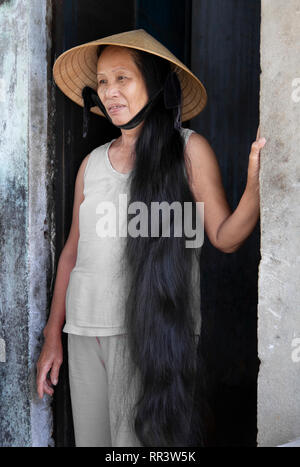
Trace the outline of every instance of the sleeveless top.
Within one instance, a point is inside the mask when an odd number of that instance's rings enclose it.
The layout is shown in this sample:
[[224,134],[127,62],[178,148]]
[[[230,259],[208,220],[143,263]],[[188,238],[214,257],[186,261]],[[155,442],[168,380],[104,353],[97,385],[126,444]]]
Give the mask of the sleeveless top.
[[[126,221],[124,205],[119,203],[120,195],[129,202],[129,176],[131,172],[121,173],[113,168],[108,157],[108,150],[113,140],[93,150],[90,154],[84,173],[84,200],[79,207],[79,237],[76,264],[71,272],[66,294],[66,322],[62,332],[80,335],[91,336],[106,336],[126,333],[124,323],[126,280],[126,270],[123,269],[122,256],[125,238],[118,234],[120,227],[124,226]],[[192,307],[196,325],[195,334],[200,335],[201,322],[200,303],[200,271],[199,258],[193,255],[192,288],[193,292]],[[107,213],[120,219],[117,223],[116,236],[98,236],[101,225],[99,220],[104,214],[107,220]],[[193,130],[181,128],[181,131],[186,145],[188,139]],[[104,212],[98,207],[106,201],[115,208]]]

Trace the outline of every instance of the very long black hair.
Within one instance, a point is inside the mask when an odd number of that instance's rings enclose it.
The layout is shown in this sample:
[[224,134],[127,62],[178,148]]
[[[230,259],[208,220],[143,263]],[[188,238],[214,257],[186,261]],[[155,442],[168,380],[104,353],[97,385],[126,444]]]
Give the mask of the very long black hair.
[[[142,444],[149,447],[180,446],[189,446],[196,442],[192,435],[197,424],[199,442],[204,443],[205,429],[201,419],[201,411],[197,413],[197,421],[192,416],[203,394],[202,390],[197,392],[197,401],[194,395],[195,387],[204,386],[204,377],[197,348],[198,342],[194,334],[195,324],[192,308],[192,270],[194,263],[193,258],[197,251],[193,248],[187,248],[183,224],[181,237],[174,237],[174,217],[171,212],[171,235],[167,237],[161,235],[161,221],[159,237],[146,236],[126,236],[125,255],[130,283],[126,305],[126,323],[131,361],[140,376],[140,392],[135,408],[134,426],[137,436]],[[174,126],[177,111],[165,108],[163,93],[145,119],[135,146],[135,160],[133,169],[130,175],[130,191],[129,204],[137,201],[145,203],[151,214],[151,203],[165,201],[170,204],[174,201],[193,203],[194,213],[196,208],[195,200],[189,186],[184,150],[184,142],[180,132]],[[157,56],[133,49],[129,49],[135,62],[144,78],[149,96],[153,95],[164,83],[171,68],[169,62]],[[97,53],[98,58],[106,46],[99,46]],[[151,224],[149,216],[149,230]]]

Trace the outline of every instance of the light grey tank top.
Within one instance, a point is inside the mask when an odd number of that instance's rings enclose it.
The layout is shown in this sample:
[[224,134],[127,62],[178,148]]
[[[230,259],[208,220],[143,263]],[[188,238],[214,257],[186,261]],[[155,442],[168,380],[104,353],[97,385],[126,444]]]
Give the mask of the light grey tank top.
[[[108,155],[108,150],[114,140],[92,150],[86,166],[84,176],[84,200],[79,207],[79,237],[76,263],[71,272],[66,294],[66,322],[62,332],[90,336],[101,336],[127,333],[124,324],[126,291],[126,272],[121,261],[125,239],[117,233],[126,226],[125,206],[120,201],[119,195],[127,196],[129,203],[129,173],[120,173],[112,167]],[[201,322],[200,303],[200,274],[199,267],[195,261],[192,274],[193,306],[196,325],[194,333],[200,335]],[[117,220],[116,229],[117,235],[103,237],[103,224],[100,220],[105,213],[99,209],[100,204],[104,208],[103,202],[108,202],[110,207],[105,216],[107,220],[110,215]],[[182,133],[186,144],[192,130],[182,128]],[[115,205],[116,212],[110,208]],[[109,221],[110,227],[114,224]]]

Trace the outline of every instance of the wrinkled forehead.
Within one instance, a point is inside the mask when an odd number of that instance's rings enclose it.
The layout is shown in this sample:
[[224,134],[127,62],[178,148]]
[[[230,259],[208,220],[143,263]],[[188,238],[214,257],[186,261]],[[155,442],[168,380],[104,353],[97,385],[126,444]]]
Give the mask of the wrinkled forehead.
[[98,59],[97,66],[97,74],[107,72],[112,70],[118,67],[123,67],[137,71],[138,68],[134,59],[134,51],[131,49],[126,47],[111,45],[107,45],[101,53]]

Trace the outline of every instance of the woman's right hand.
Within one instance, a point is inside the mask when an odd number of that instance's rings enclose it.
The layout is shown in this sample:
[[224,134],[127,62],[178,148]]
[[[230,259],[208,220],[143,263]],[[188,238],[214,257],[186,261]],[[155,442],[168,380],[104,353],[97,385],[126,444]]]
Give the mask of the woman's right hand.
[[[48,335],[45,339],[41,353],[37,363],[37,391],[41,400],[45,393],[52,396],[54,392],[52,385],[57,385],[60,367],[63,361],[63,355],[61,335]],[[50,370],[50,379],[46,376]]]

